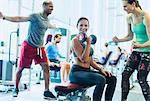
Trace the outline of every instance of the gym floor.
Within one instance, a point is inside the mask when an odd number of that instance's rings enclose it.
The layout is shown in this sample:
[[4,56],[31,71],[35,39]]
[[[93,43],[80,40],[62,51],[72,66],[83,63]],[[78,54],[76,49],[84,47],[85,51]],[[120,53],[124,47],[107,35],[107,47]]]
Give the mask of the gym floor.
[[[20,91],[20,92],[17,98],[13,98],[12,96],[12,92],[10,90],[8,93],[2,92],[0,92],[0,101],[34,101],[32,100],[39,101],[48,101],[44,99],[43,100],[43,95],[44,83],[45,82],[41,81],[41,84],[36,84],[33,82],[32,81],[31,88],[23,91]],[[127,101],[145,101],[143,96],[142,95],[141,89],[138,83],[134,83],[134,85],[133,89],[131,89],[129,94],[128,99]],[[117,77],[118,79],[116,90],[114,96],[113,101],[122,101],[120,100],[121,96],[121,89],[120,85],[121,87],[120,82],[121,80],[120,79],[121,77],[119,76]],[[54,90],[55,85],[59,85],[55,83],[51,83],[51,85],[50,90],[56,95],[55,91]],[[93,91],[94,87],[90,87],[92,88],[88,89],[87,93],[89,96],[93,96],[92,95],[93,92],[90,91]],[[104,96],[103,99],[102,101],[104,101]]]

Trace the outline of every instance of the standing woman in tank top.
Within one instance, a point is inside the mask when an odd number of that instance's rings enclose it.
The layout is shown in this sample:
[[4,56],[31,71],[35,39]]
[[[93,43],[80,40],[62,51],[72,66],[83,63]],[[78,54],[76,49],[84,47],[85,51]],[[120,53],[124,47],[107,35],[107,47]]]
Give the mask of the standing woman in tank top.
[[146,101],[150,101],[150,90],[149,86],[147,82],[147,77],[149,73],[150,69],[150,14],[147,13],[141,9],[141,6],[140,6],[138,1],[136,0],[122,0],[124,9],[128,14],[127,19],[128,27],[128,33],[126,37],[122,38],[117,38],[116,35],[113,39],[114,42],[123,42],[132,40],[135,35],[135,41],[132,42],[132,46],[133,50],[131,55],[128,60],[125,68],[122,74],[122,95],[122,101],[126,101],[129,91],[130,84],[129,83],[129,79],[132,73],[136,70],[138,71],[137,76],[138,81],[141,87],[144,97]]

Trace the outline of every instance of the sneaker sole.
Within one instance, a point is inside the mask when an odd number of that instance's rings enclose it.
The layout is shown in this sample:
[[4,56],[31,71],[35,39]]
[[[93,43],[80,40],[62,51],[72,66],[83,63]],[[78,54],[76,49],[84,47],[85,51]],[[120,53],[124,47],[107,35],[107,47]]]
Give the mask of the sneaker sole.
[[18,97],[18,94],[14,94],[11,96],[15,97]]
[[44,99],[51,100],[57,100],[57,98],[56,98],[44,97]]
[[19,97],[17,95],[13,95],[13,97]]

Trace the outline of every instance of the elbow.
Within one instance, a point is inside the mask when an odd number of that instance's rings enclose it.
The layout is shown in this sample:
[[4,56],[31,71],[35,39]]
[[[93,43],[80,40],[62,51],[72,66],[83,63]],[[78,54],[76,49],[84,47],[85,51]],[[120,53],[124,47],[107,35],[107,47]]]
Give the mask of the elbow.
[[12,22],[20,22],[21,18],[19,17],[14,17],[13,19],[12,17]]
[[88,62],[88,58],[86,56],[82,56],[81,58],[83,62]]
[[81,56],[82,57],[78,57],[79,60],[83,63],[87,62],[86,61],[86,59]]
[[128,41],[131,41],[133,38],[133,36],[128,36]]

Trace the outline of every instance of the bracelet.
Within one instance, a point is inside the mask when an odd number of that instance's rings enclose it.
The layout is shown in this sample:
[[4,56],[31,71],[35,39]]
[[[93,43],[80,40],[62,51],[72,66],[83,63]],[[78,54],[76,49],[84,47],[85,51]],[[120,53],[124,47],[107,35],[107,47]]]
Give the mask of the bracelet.
[[5,17],[3,17],[3,20],[5,20]]

